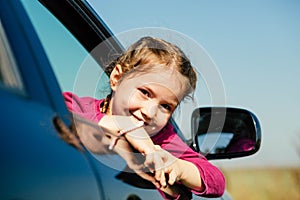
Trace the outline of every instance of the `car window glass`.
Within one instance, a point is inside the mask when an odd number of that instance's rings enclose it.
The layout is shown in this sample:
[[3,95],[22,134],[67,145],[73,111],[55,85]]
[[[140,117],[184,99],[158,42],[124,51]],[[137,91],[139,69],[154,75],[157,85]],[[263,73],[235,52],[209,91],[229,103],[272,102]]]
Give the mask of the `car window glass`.
[[98,91],[102,91],[98,85],[102,86],[101,82],[107,82],[107,77],[99,76],[98,75],[104,74],[102,69],[89,55],[89,54],[73,35],[69,32],[65,26],[60,23],[46,8],[37,1],[30,1],[24,0],[23,2],[26,9],[39,37],[49,59],[62,91],[72,91],[81,96],[85,95],[101,97],[106,94],[98,93]]
[[25,93],[25,91],[23,83],[18,69],[13,55],[6,36],[5,31],[2,25],[1,20],[0,22],[0,85],[3,87],[16,90],[19,92]]

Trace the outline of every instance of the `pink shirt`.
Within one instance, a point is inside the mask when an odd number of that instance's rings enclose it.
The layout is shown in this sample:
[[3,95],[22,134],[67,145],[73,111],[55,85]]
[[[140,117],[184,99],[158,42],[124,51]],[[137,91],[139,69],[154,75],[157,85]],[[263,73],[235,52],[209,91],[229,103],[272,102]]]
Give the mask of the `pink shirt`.
[[[201,192],[191,190],[194,194],[209,197],[217,197],[221,196],[224,192],[225,188],[225,180],[224,176],[220,170],[209,162],[204,156],[194,151],[183,142],[180,137],[176,134],[172,125],[168,123],[160,132],[153,136],[151,138],[156,145],[160,145],[164,150],[166,150],[176,157],[190,162],[194,164],[198,169],[200,173],[203,183],[205,186],[205,190]],[[100,100],[90,97],[80,97],[70,92],[64,92],[63,95],[65,99],[66,104],[69,110],[85,118],[93,121],[98,123],[105,114],[100,112],[100,106],[104,99]]]

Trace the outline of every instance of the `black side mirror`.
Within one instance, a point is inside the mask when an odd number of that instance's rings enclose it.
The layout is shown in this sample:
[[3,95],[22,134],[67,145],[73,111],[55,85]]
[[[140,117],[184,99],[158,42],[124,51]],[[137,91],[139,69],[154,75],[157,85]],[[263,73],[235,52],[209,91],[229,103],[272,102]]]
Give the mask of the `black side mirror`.
[[200,153],[204,155],[208,159],[219,159],[241,157],[251,155],[255,153],[259,150],[261,142],[261,130],[258,118],[251,112],[247,110],[238,108],[216,107],[206,107],[204,108],[199,108],[195,109],[192,115],[192,129],[193,147]]

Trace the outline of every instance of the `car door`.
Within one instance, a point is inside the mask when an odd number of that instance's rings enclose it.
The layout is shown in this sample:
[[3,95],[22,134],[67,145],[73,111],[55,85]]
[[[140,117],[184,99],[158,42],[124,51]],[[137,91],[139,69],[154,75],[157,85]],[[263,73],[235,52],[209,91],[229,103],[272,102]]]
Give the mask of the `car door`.
[[87,156],[62,140],[57,131],[57,120],[66,125],[70,124],[69,114],[65,107],[61,92],[48,60],[25,11],[20,1],[0,1],[0,8],[1,23],[0,28],[0,108],[1,112],[0,173],[1,178],[0,185],[1,189],[0,199],[71,199],[75,200],[84,199],[101,199],[102,191],[99,183],[100,179],[96,177],[93,169]]

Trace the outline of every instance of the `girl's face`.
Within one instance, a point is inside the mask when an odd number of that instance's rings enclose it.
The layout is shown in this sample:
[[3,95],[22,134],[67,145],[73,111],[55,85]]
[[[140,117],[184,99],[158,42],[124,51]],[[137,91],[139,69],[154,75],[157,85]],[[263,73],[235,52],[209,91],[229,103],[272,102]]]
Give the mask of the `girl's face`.
[[145,73],[136,72],[128,77],[121,79],[122,75],[122,71],[120,66],[116,66],[110,77],[111,85],[113,91],[113,95],[111,101],[111,114],[116,115],[123,115],[130,116],[137,120],[145,122],[145,128],[149,135],[153,135],[157,133],[166,125],[172,114],[183,97],[184,95],[186,84],[188,80],[176,70],[163,68],[159,71],[152,71]]

